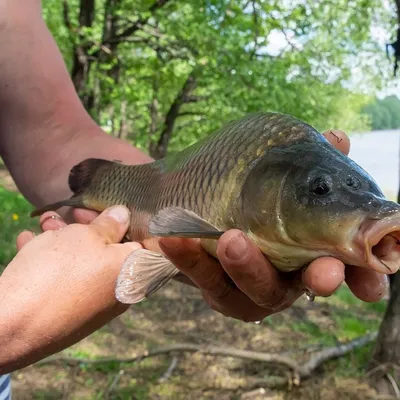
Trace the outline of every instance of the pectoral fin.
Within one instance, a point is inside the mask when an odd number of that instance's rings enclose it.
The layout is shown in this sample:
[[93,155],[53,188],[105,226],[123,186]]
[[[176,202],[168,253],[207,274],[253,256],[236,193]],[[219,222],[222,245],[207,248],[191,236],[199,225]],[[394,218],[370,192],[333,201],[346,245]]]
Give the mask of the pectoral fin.
[[123,265],[119,274],[115,291],[116,297],[121,303],[128,304],[132,304],[140,302],[154,293],[162,287],[180,271],[165,257],[161,254],[144,249],[140,249],[134,251],[128,256]]
[[149,234],[162,237],[171,236],[191,238],[201,238],[218,239],[224,232],[219,230],[192,211],[177,207],[169,207],[159,211],[150,221],[149,226]]

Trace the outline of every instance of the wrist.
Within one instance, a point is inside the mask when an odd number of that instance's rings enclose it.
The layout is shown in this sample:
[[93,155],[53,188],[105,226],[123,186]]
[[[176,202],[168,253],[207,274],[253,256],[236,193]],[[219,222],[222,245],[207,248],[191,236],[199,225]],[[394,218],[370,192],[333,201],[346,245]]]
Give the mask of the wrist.
[[[38,198],[34,204],[40,206],[62,199],[70,197],[72,193],[69,188],[68,179],[70,171],[75,165],[88,158],[100,158],[110,160],[117,160],[123,163],[134,165],[152,161],[151,157],[133,146],[127,142],[106,134],[103,130],[93,123],[91,126],[82,124],[79,128],[73,129],[73,133],[65,133],[65,127],[63,128],[64,132],[59,134],[58,138],[51,147],[48,142],[42,144],[42,149],[38,152],[33,152],[37,162],[43,164],[40,174],[41,178],[37,183],[37,188]],[[54,149],[62,149],[58,151],[54,151]]]

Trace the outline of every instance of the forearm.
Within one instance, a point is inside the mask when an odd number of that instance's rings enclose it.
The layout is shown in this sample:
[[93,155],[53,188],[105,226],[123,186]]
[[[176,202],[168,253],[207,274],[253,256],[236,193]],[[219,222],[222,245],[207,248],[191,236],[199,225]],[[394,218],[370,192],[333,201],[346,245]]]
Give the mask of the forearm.
[[151,160],[148,156],[129,145],[104,133],[93,121],[83,107],[78,97],[60,52],[42,18],[40,0],[0,0],[0,153],[20,190],[36,207],[70,195],[67,185],[69,170],[76,163],[88,157],[96,157],[121,160],[135,164]]
[[[3,299],[5,303],[0,308],[0,375],[12,372],[32,364],[73,345],[102,327],[113,318],[126,311],[127,307],[120,305],[115,306],[110,300],[110,307],[101,307],[93,306],[92,314],[97,313],[95,317],[91,316],[88,310],[84,308],[85,318],[78,314],[75,319],[80,322],[84,318],[88,319],[86,323],[78,327],[66,317],[67,323],[63,321],[63,312],[49,310],[47,306],[40,308],[37,299],[42,299],[44,295],[38,295],[28,302],[19,300],[15,293],[10,293],[9,288],[4,288],[6,295]],[[2,287],[0,276],[0,290]]]
[[72,225],[66,226],[65,222],[58,221],[64,225],[63,229],[55,228],[35,237],[31,234],[20,234],[17,240],[18,253],[0,277],[0,375],[23,367],[64,349],[76,343],[104,325],[118,315],[127,310],[128,305],[119,303],[114,295],[117,276],[124,259],[134,249],[140,248],[140,245],[126,244],[117,244],[126,232],[130,214],[127,212],[123,224],[108,213],[104,213],[89,225]]

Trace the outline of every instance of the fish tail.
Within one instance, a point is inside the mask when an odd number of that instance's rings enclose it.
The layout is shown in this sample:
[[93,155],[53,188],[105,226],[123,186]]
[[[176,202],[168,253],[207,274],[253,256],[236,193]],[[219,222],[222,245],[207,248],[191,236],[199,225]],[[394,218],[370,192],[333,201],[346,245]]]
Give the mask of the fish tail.
[[82,196],[74,196],[69,199],[64,200],[49,204],[39,209],[32,211],[30,215],[31,217],[35,217],[41,215],[46,212],[50,211],[54,211],[64,206],[69,206],[81,208],[86,208],[83,202],[83,200]]
[[71,198],[63,200],[47,205],[42,208],[33,211],[30,215],[33,217],[38,216],[48,211],[54,211],[64,206],[69,206],[79,208],[88,208],[84,201],[85,193],[90,186],[95,176],[99,171],[100,168],[111,166],[114,162],[106,160],[93,158],[91,159],[87,159],[74,166],[70,171],[68,183],[71,190],[74,194]]

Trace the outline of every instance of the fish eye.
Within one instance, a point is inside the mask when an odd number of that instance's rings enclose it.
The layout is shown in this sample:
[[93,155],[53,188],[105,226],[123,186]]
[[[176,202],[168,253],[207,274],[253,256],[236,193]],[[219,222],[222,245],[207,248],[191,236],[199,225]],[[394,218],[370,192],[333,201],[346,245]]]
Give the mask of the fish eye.
[[358,189],[361,185],[361,183],[359,179],[355,177],[351,176],[348,176],[346,180],[346,185],[354,189]]
[[319,196],[325,195],[330,192],[331,188],[331,181],[325,177],[321,176],[316,178],[311,182],[311,188],[310,188],[312,193]]

